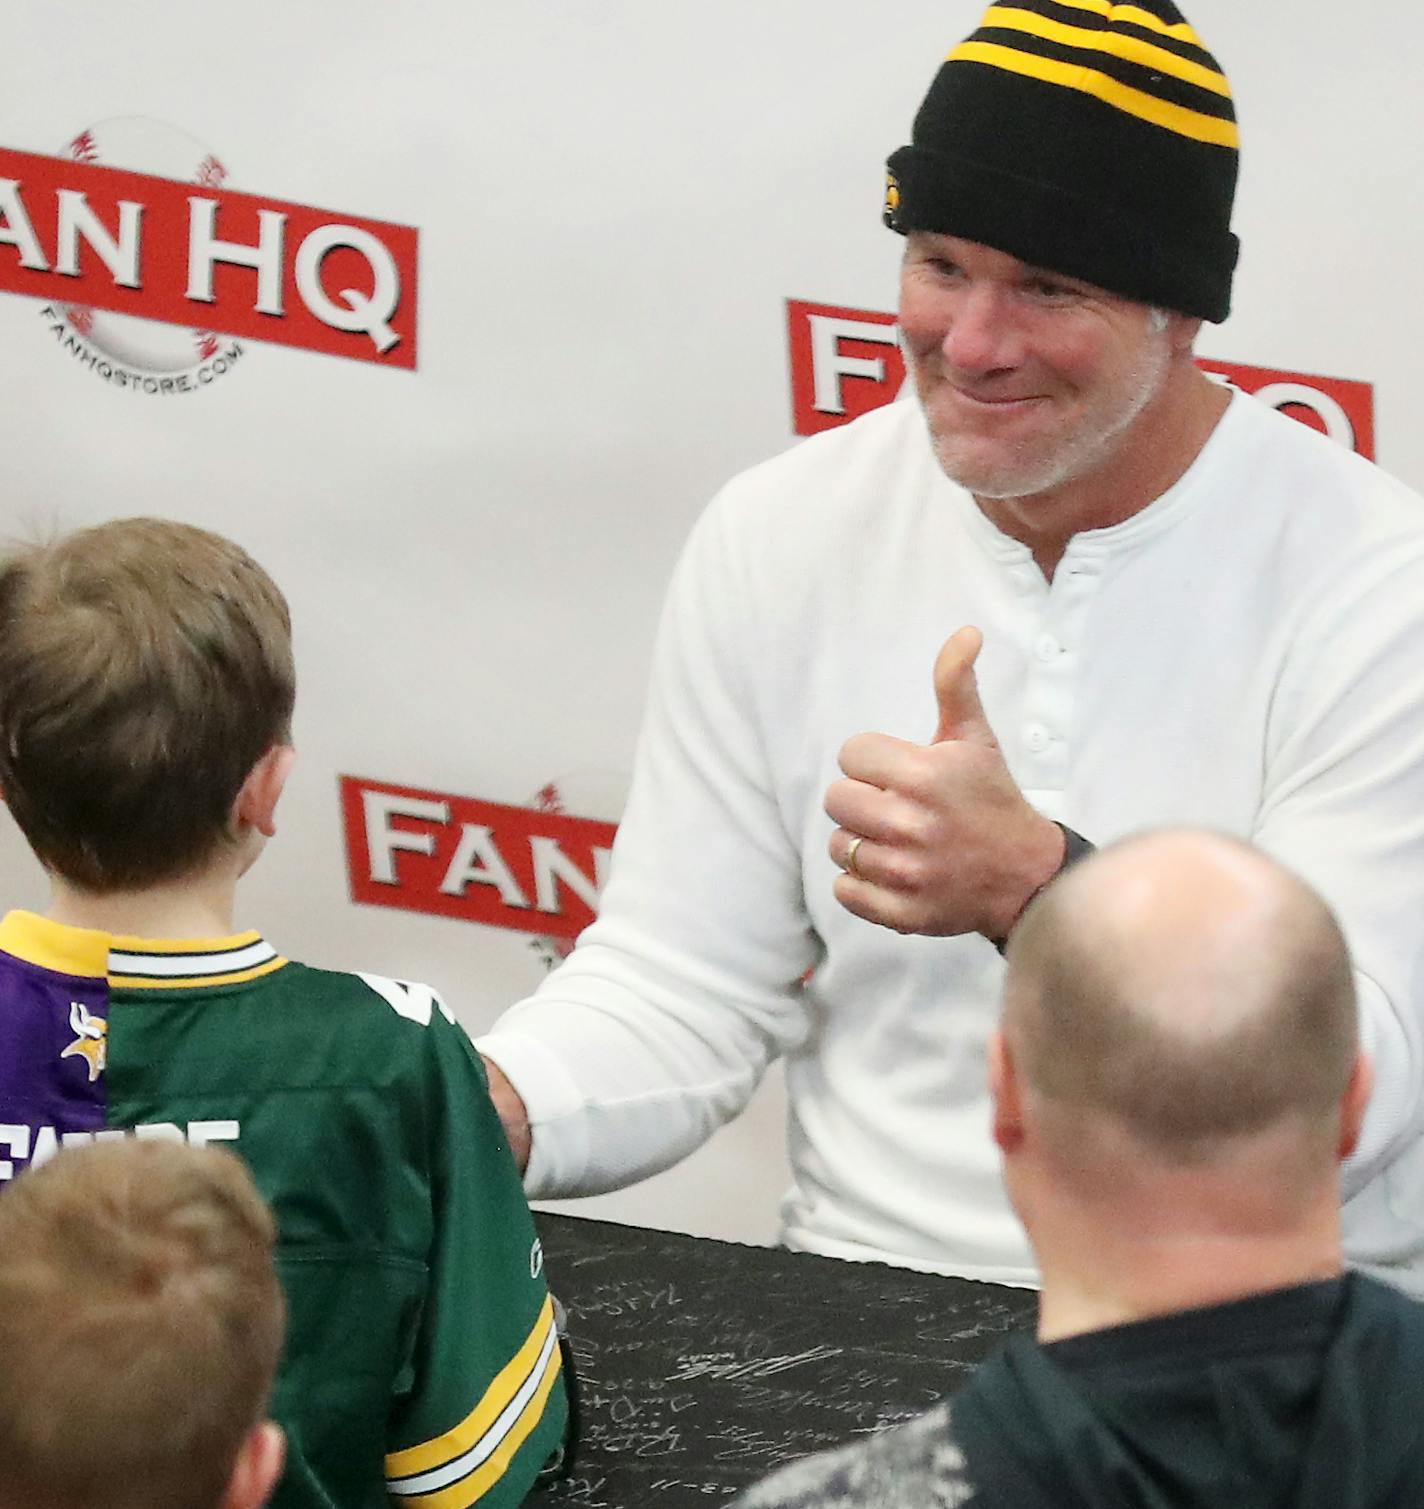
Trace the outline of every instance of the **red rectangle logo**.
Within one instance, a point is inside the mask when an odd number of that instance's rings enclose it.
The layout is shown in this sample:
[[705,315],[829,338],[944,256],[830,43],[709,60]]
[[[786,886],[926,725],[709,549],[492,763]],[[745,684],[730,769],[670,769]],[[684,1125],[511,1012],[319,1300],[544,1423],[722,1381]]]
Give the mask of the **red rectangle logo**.
[[797,435],[808,435],[839,426],[894,399],[905,381],[905,362],[899,346],[896,315],[787,300],[788,330],[791,361],[794,430]]
[[0,289],[58,304],[86,307],[405,369],[416,368],[418,232],[413,228],[222,188],[221,164],[202,182],[186,182],[87,162],[0,148]]
[[[898,341],[897,317],[893,314],[788,300],[787,309],[794,431],[805,436],[840,426],[895,399],[906,381],[906,365]],[[1373,460],[1375,443],[1372,384],[1199,358],[1197,366]]]
[[536,935],[572,940],[595,917],[617,825],[612,823],[343,776],[340,784],[351,895],[356,902],[428,913]]
[[1196,362],[1202,370],[1221,377],[1246,393],[1373,460],[1375,456],[1374,410],[1373,386],[1366,382],[1295,373],[1199,357]]

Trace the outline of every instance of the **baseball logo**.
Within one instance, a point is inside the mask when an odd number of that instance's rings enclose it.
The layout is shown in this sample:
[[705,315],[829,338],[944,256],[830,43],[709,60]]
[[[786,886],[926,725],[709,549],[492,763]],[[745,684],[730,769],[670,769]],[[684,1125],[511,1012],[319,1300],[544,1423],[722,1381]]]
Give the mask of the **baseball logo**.
[[[75,161],[141,172],[209,188],[221,187],[228,171],[214,153],[188,133],[166,123],[142,117],[114,117],[87,128],[66,145],[64,153]],[[84,339],[115,362],[142,372],[165,374],[183,373],[215,357],[220,347],[216,334],[81,306],[66,306],[65,313],[70,324]]]

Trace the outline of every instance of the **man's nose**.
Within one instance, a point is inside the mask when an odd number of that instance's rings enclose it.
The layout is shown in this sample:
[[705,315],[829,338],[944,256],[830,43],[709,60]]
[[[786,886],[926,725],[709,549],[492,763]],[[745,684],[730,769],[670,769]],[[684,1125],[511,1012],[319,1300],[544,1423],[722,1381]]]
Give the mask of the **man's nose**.
[[1002,290],[988,284],[972,284],[961,289],[954,300],[941,349],[946,364],[955,371],[977,375],[1014,367],[1020,363],[1022,341],[1008,301]]

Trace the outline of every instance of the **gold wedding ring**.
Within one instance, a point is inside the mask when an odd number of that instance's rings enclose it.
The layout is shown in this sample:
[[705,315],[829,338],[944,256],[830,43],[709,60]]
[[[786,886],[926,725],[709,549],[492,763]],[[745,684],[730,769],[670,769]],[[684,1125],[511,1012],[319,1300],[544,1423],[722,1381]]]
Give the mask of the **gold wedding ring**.
[[844,872],[860,879],[864,879],[856,866],[857,851],[864,840],[864,835],[858,835],[852,838],[847,848],[842,868]]

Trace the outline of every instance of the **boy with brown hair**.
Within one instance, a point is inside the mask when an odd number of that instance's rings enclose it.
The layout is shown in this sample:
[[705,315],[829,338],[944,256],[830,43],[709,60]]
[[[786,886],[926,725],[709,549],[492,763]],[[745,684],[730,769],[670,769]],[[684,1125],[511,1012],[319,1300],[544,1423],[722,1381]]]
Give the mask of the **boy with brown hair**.
[[0,1207],[0,1509],[244,1509],[264,1505],[283,1466],[283,1434],[265,1414],[283,1338],[284,1301],[273,1265],[275,1227],[241,1162],[221,1150],[124,1139],[116,1144],[75,1147],[14,1187]]
[[192,526],[144,518],[109,523],[15,555],[0,568],[0,790],[52,881],[47,915],[12,912],[0,924],[0,1185],[66,1144],[125,1128],[145,1137],[227,1144],[245,1160],[275,1213],[291,1327],[272,1407],[290,1442],[276,1509],[409,1503],[425,1509],[505,1509],[519,1502],[562,1445],[567,1413],[560,1354],[539,1242],[475,1052],[438,995],[424,986],[311,968],[284,958],[259,933],[233,930],[236,883],[275,831],[275,811],[294,758],[289,735],[294,685],[288,607],[270,577],[237,545]]

